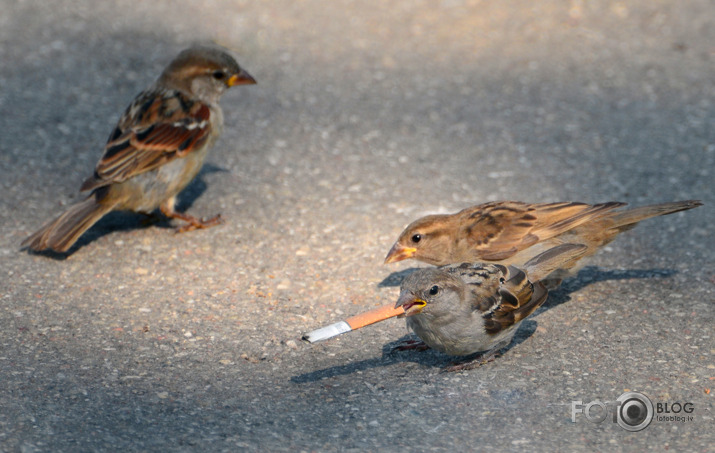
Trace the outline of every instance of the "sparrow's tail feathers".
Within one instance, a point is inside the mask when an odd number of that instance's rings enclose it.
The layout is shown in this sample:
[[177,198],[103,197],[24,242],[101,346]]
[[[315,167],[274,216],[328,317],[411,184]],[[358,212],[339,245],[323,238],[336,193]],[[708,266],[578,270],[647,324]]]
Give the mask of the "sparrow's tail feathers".
[[49,249],[62,253],[70,249],[83,233],[114,208],[114,204],[105,204],[98,202],[93,194],[83,201],[72,206],[68,210],[27,238],[22,242],[22,246],[34,251],[41,251]]
[[685,200],[687,201],[670,202],[634,208],[614,213],[610,219],[613,223],[612,228],[616,229],[620,232],[626,231],[636,226],[637,222],[653,217],[670,214],[694,208],[704,204],[698,200]]
[[562,244],[547,250],[527,261],[524,265],[524,269],[528,276],[530,281],[535,282],[544,279],[550,274],[558,269],[567,269],[573,266],[582,256],[587,251],[588,247],[581,244],[576,244],[569,243]]

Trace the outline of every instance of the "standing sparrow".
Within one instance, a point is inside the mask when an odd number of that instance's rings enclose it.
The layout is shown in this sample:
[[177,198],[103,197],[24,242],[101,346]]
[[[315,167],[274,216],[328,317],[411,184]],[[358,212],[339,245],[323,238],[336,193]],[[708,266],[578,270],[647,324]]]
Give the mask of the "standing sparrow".
[[546,287],[539,281],[558,268],[570,266],[586,252],[589,247],[579,244],[562,244],[540,254],[530,260],[522,268],[497,264],[477,263],[452,264],[440,267],[419,269],[408,276],[402,283],[399,298],[395,306],[404,308],[407,325],[427,346],[450,355],[464,356],[478,353],[488,358],[510,343],[520,323],[544,303],[548,294]]
[[150,213],[158,207],[165,216],[188,222],[179,231],[209,227],[220,223],[220,215],[205,221],[175,210],[176,197],[193,179],[201,168],[207,153],[221,132],[223,124],[223,115],[218,100],[227,88],[237,85],[256,84],[255,80],[226,51],[213,47],[193,47],[183,51],[168,65],[155,83],[148,89],[139,94],[126,110],[110,136],[93,175],[83,182],[80,191],[92,190],[89,196],[24,240],[22,244],[35,252],[47,249],[65,253],[85,231],[110,211],[121,210]]
[[[563,243],[578,243],[588,247],[582,257],[594,254],[599,248],[612,241],[619,233],[631,229],[640,221],[651,217],[669,214],[703,205],[699,200],[678,201],[624,210],[615,210],[626,203],[612,202],[592,205],[574,202],[539,204],[530,204],[512,201],[492,202],[470,207],[452,215],[430,215],[414,221],[402,233],[387,255],[384,263],[395,262],[410,258],[436,265],[482,261],[521,266],[533,257],[546,250]],[[559,270],[550,278],[557,283],[569,273]]]

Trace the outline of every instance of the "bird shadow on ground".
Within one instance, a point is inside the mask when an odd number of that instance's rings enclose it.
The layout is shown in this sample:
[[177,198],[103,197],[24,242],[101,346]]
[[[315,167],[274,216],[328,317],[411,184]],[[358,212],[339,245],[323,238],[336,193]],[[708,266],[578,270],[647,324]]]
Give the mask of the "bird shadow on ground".
[[[158,209],[150,214],[137,213],[129,211],[118,211],[108,213],[79,238],[79,239],[65,254],[52,251],[28,251],[32,254],[39,255],[58,260],[65,260],[81,248],[108,234],[144,228],[151,226],[167,229],[175,227],[170,219],[161,214]],[[176,210],[180,212],[186,212],[193,204],[206,190],[208,186],[203,178],[204,175],[219,172],[228,172],[227,169],[206,163],[195,179],[178,195]]]
[[[413,350],[402,351],[395,349],[406,343],[419,339],[413,334],[407,334],[398,340],[384,345],[382,349],[382,355],[379,357],[348,363],[344,365],[338,365],[292,377],[291,382],[301,384],[318,381],[322,379],[352,374],[357,372],[380,367],[396,365],[403,363],[415,363],[426,368],[437,368],[444,372],[447,367],[469,361],[480,354],[459,357],[447,355],[432,349],[419,351]],[[510,344],[501,350],[502,354],[526,340],[536,331],[537,323],[531,320],[524,320]]]
[[551,309],[570,300],[570,294],[578,291],[594,283],[605,281],[618,280],[648,279],[651,278],[668,278],[679,273],[674,269],[655,268],[651,269],[634,269],[602,270],[595,266],[587,266],[579,271],[576,276],[565,280],[561,286],[555,290],[549,291],[549,295],[547,300],[544,304],[535,314]]
[[404,336],[399,341],[391,342],[382,347],[382,356],[354,362],[347,363],[343,365],[337,365],[291,377],[291,382],[301,384],[314,382],[327,378],[331,378],[344,375],[351,375],[355,373],[375,368],[395,365],[408,362],[416,362],[425,367],[439,368],[449,364],[449,357],[436,351],[429,349],[425,351],[418,352],[414,351],[394,351],[394,348],[403,342],[417,338],[409,334]]
[[[394,349],[408,341],[416,339],[416,335],[408,334],[396,341],[383,346],[381,357],[378,357],[322,369],[292,377],[291,381],[295,383],[306,383],[343,375],[349,375],[359,371],[409,362],[416,363],[424,367],[443,368],[469,360],[474,356],[452,357],[430,349],[423,351],[401,351]],[[561,287],[550,292],[549,297],[543,306],[536,312],[534,316],[571,300],[570,294],[580,290],[593,283],[610,280],[621,280],[655,278],[667,278],[677,274],[677,270],[667,269],[601,270],[594,266],[584,267],[575,277],[566,280]],[[525,341],[534,334],[538,325],[535,319],[527,319],[522,322],[510,344],[500,350],[500,354],[504,354]],[[393,273],[381,282],[379,286],[386,287],[399,286],[404,278],[419,268],[412,268]]]

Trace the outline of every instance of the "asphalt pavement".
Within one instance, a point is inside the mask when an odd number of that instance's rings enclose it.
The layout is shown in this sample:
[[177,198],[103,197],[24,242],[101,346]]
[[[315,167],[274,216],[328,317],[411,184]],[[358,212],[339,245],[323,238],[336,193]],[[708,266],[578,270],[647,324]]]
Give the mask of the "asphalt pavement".
[[[0,4],[0,319],[0,451],[713,451],[715,236],[715,11],[711,1],[363,1],[117,1],[61,0],[50,2],[2,0]],[[303,333],[396,300],[401,279],[421,263],[381,264],[404,225],[427,213],[453,212],[476,203],[507,199],[533,202],[618,200],[634,205],[689,199],[702,199],[704,207],[647,221],[610,244],[525,323],[504,355],[472,371],[441,373],[453,360],[436,352],[393,352],[391,348],[409,336],[402,319],[391,319],[312,346],[299,340]],[[210,229],[175,235],[170,222],[147,223],[141,214],[112,213],[93,227],[67,256],[28,253],[19,247],[26,236],[81,197],[77,188],[92,171],[115,121],[134,96],[151,83],[174,55],[192,43],[213,41],[230,48],[259,85],[232,89],[222,98],[226,127],[198,178],[182,193],[181,208],[201,217],[221,213],[226,224]],[[653,402],[653,421],[642,431],[628,431],[612,420],[613,401],[628,391],[644,394]]]

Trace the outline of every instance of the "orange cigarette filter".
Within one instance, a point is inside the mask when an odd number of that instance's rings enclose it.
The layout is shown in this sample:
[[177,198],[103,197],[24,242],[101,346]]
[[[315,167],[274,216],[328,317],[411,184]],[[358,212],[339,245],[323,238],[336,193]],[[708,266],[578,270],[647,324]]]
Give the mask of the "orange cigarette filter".
[[380,321],[404,314],[404,310],[402,306],[396,308],[392,305],[385,305],[349,318],[345,320],[307,333],[303,336],[303,340],[312,343],[330,338]]

